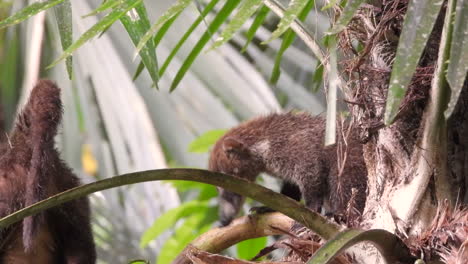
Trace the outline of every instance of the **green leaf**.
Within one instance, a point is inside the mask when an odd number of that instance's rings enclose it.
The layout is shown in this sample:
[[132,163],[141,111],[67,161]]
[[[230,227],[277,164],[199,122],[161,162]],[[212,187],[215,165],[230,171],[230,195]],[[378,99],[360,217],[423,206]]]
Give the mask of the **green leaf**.
[[195,201],[190,201],[172,209],[167,211],[156,220],[150,228],[146,230],[141,239],[140,244],[142,248],[147,246],[149,242],[153,240],[166,230],[174,226],[178,220],[185,217],[195,213],[200,212],[206,211],[209,207],[207,202]]
[[[272,72],[270,80],[271,83],[276,84],[279,79],[280,75],[280,65],[282,58],[283,55],[287,48],[294,42],[296,35],[294,31],[290,29],[288,29],[283,38],[283,40],[280,48],[275,58],[275,63]],[[299,21],[304,21],[306,18],[309,12],[314,6],[315,0],[310,0],[306,5],[298,16]]]
[[3,45],[3,49],[9,52],[5,52],[0,63],[0,93],[1,91],[0,103],[2,107],[3,120],[4,124],[8,126],[13,123],[16,115],[17,107],[17,101],[20,84],[19,76],[22,75],[17,73],[20,71],[21,54],[20,41],[18,35],[19,30],[16,28],[10,30],[11,35],[4,38]]
[[176,191],[183,193],[189,191],[194,191],[192,190],[198,189],[199,190],[199,194],[197,198],[197,200],[202,201],[208,200],[212,198],[217,196],[217,191],[215,187],[213,185],[195,182],[181,181],[169,181],[172,186],[178,190]]
[[337,99],[337,92],[339,81],[338,71],[337,64],[337,42],[336,37],[332,37],[328,40],[330,41],[329,56],[330,57],[329,62],[328,83],[327,106],[326,121],[325,142],[325,146],[335,144],[336,140],[336,131]]
[[246,39],[247,39],[245,44],[241,51],[241,52],[245,52],[245,51],[252,40],[255,36],[255,34],[258,29],[263,23],[263,22],[266,18],[270,10],[267,6],[263,5],[258,12],[251,26],[247,32],[246,35]]
[[312,79],[310,90],[314,93],[316,93],[319,89],[320,88],[323,81],[324,66],[320,63],[318,63],[316,68],[313,74]]
[[201,234],[207,231],[211,226],[211,225],[217,217],[216,208],[211,206],[207,211],[201,211],[195,212],[187,218],[184,222],[175,232],[174,236],[168,239],[161,249],[160,254],[159,254],[155,263],[162,264],[166,264],[171,263],[180,252],[193,240]]
[[291,0],[287,9],[285,10],[284,15],[280,21],[278,26],[277,28],[272,34],[269,40],[266,41],[267,43],[274,39],[278,38],[279,37],[288,29],[290,25],[297,16],[304,8],[310,0]]
[[449,61],[447,73],[447,80],[452,91],[448,108],[445,113],[445,118],[449,118],[451,115],[456,105],[464,83],[468,70],[468,1],[464,0],[458,0],[456,3],[456,9],[453,20],[453,30]]
[[193,1],[191,0],[177,0],[177,2],[173,5],[161,15],[161,16],[156,22],[145,34],[141,39],[136,48],[137,52],[139,52],[144,46],[152,37],[155,33],[159,30],[160,26],[169,20],[173,17],[179,14]]
[[324,11],[330,8],[335,6],[338,1],[339,0],[332,0],[328,1],[328,5],[327,3],[325,6],[323,6],[321,10]]
[[64,52],[58,59],[48,66],[49,69],[54,66],[62,60],[70,56],[73,52],[84,44],[84,43],[108,28],[110,26],[117,20],[124,15],[130,10],[140,3],[143,0],[128,0],[117,8],[114,9],[107,15],[89,29],[74,43],[66,50]]
[[[59,4],[54,7],[55,15],[59,31],[62,49],[65,50],[72,45],[73,39],[72,11],[71,4],[69,0],[65,0],[65,1]],[[72,67],[73,67],[72,56],[71,56],[66,59],[66,67],[69,78],[71,80],[73,76],[73,72]]]
[[246,240],[241,242],[236,245],[237,249],[237,257],[241,259],[247,260],[251,259],[257,255],[262,249],[266,247],[267,243],[267,237],[261,237],[259,238],[252,239]]
[[89,17],[105,11],[109,9],[114,8],[120,4],[121,4],[121,0],[110,0],[103,2],[101,5],[90,13],[83,16],[83,18]]
[[204,186],[210,186],[212,185],[197,182],[183,181],[166,181],[168,182],[175,188],[180,192],[186,192],[195,189],[202,189],[206,187]]
[[317,264],[330,263],[331,260],[345,250],[356,244],[363,242],[369,242],[376,247],[383,257],[386,263],[400,263],[399,261],[406,263],[411,263],[412,258],[404,244],[397,236],[385,230],[376,229],[372,230],[364,231],[356,229],[348,229],[339,233],[334,237],[326,242],[313,256],[307,263],[310,264]]
[[[149,30],[150,26],[150,22],[148,18],[146,9],[143,3],[139,3],[135,8],[130,10],[127,14],[121,17],[120,20],[124,26],[128,33],[134,45],[137,45],[140,41],[143,35]],[[154,86],[158,89],[158,79],[159,81],[157,60],[154,43],[149,40],[139,52],[140,57],[148,72],[152,79]]]
[[390,125],[394,120],[398,112],[401,103],[406,93],[407,88],[411,80],[417,66],[420,58],[438,15],[443,2],[438,0],[422,0],[418,1],[410,1],[404,23],[403,29],[400,38],[389,84],[385,115],[385,124]]
[[351,20],[359,7],[365,0],[348,0],[348,1],[340,16],[338,20],[331,30],[329,34],[336,34],[340,32],[344,29],[345,29],[347,25]]
[[182,12],[179,12],[164,23],[160,28],[153,39],[153,40],[155,47],[157,47],[164,36],[181,13]]
[[225,4],[217,14],[214,19],[208,27],[208,28],[199,40],[188,56],[185,60],[175,76],[172,84],[171,85],[170,91],[174,90],[182,79],[187,71],[208,41],[211,38],[212,32],[216,32],[222,24],[226,21],[229,16],[240,2],[240,0],[228,0]]
[[162,76],[172,60],[175,56],[179,50],[198,25],[201,23],[206,16],[214,7],[219,1],[220,0],[212,0],[205,8],[198,18],[194,21],[186,32],[177,43],[171,51],[160,69],[160,73],[159,71],[160,76]]
[[36,2],[20,10],[14,14],[0,22],[0,29],[20,23],[25,20],[38,13],[44,10],[46,10],[64,1],[65,0],[46,0],[48,1]]
[[145,67],[146,66],[142,63],[144,62],[140,62],[138,65],[138,66],[132,78],[133,81],[135,81],[139,76],[144,69]]
[[239,7],[237,12],[229,23],[226,27],[221,33],[219,38],[212,45],[211,49],[215,49],[230,40],[233,36],[252,15],[259,9],[262,4],[262,0],[250,0],[248,1],[243,1]]
[[222,136],[228,131],[226,130],[212,130],[203,134],[189,144],[189,152],[202,153],[208,152],[209,148]]

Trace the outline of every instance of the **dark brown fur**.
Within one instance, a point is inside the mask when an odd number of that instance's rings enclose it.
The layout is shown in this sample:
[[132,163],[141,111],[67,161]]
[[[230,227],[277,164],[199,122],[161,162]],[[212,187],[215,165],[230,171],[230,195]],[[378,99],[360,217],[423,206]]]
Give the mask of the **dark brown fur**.
[[[62,114],[62,106],[60,98],[60,89],[50,81],[39,81],[31,93],[29,101],[18,117],[14,129],[7,142],[2,142],[0,149],[0,217],[3,217],[25,207],[58,193],[80,185],[80,181],[66,164],[60,159],[58,151],[54,148],[54,140]],[[90,264],[95,263],[96,256],[90,221],[90,210],[87,198],[82,198],[67,203],[34,216],[25,218],[22,222],[14,224],[0,232],[0,263],[47,263]]]
[[[254,181],[259,173],[264,172],[284,180],[288,183],[298,186],[307,206],[313,210],[319,211],[324,204],[328,206],[328,213],[343,213],[346,208],[351,197],[352,188],[357,189],[356,204],[357,209],[362,212],[365,203],[367,183],[367,172],[362,153],[362,147],[353,134],[347,141],[347,157],[342,176],[338,176],[337,146],[324,147],[324,138],[325,122],[323,118],[318,116],[314,117],[305,113],[286,113],[284,114],[273,114],[246,122],[228,131],[215,145],[212,151],[209,163],[209,170],[221,172]],[[239,195],[220,189],[220,220],[223,225],[227,225],[238,213],[243,202],[243,198]],[[293,193],[288,196],[298,195]]]

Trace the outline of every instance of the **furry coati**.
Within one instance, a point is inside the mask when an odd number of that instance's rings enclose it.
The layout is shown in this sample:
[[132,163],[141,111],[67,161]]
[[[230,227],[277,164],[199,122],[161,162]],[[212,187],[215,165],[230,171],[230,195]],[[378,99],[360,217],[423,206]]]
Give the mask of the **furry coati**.
[[[362,146],[353,133],[347,138],[345,150],[347,156],[342,175],[339,175],[337,146],[324,147],[325,120],[319,116],[312,116],[306,113],[291,113],[273,114],[248,121],[230,130],[221,138],[217,142],[212,150],[209,162],[209,170],[221,172],[254,181],[259,173],[264,172],[281,179],[286,183],[281,192],[297,200],[301,198],[294,186],[298,187],[307,207],[320,213],[322,206],[330,213],[343,213],[350,200],[353,187],[358,191],[355,197],[355,206],[361,213],[365,205],[367,182],[367,172],[363,157]],[[240,195],[219,188],[220,220],[222,225],[229,224],[239,211],[244,199]],[[341,132],[336,134],[341,138]]]
[[[60,98],[60,89],[50,81],[43,80],[38,82],[32,91],[28,102],[17,118],[14,128],[7,141],[0,144],[0,218],[25,207],[58,193],[80,185],[80,181],[66,164],[60,159],[58,151],[54,148],[54,140],[62,115],[62,106]],[[90,222],[90,210],[87,198],[81,198],[67,203],[58,207],[49,209],[42,213],[25,219],[0,231],[0,263],[9,264],[26,264],[31,263],[46,264],[91,264],[96,262],[96,255]]]

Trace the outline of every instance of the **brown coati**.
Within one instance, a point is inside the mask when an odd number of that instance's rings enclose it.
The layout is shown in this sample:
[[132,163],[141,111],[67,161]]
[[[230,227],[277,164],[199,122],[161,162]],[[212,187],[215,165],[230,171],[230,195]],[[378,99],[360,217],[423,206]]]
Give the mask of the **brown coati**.
[[[0,218],[25,207],[63,191],[80,185],[80,181],[60,158],[58,152],[54,146],[54,140],[62,115],[62,106],[60,98],[60,90],[53,82],[44,80],[37,83],[30,95],[29,100],[23,110],[18,116],[13,130],[6,142],[2,142],[0,146]],[[88,198],[81,198],[47,210],[40,214],[27,218],[0,231],[0,263],[9,264],[18,263],[59,264],[57,263],[90,264],[95,263],[96,255],[90,221],[90,210]]]
[[[351,198],[352,188],[356,188],[355,206],[361,213],[365,205],[367,182],[367,170],[364,162],[361,144],[353,133],[347,138],[344,150],[347,155],[346,162],[338,164],[337,146],[324,147],[325,120],[319,116],[312,116],[306,113],[291,113],[273,114],[248,121],[230,130],[221,138],[217,142],[212,150],[209,162],[209,170],[221,172],[254,181],[259,173],[264,172],[281,179],[286,183],[281,192],[297,200],[301,197],[301,192],[306,205],[313,210],[319,212],[323,206],[331,214],[344,212]],[[239,195],[219,188],[220,220],[222,225],[229,224],[239,211],[244,199]],[[338,166],[343,166],[340,164],[345,164],[340,175]],[[341,130],[337,135],[341,138]],[[297,186],[300,191],[298,195]]]

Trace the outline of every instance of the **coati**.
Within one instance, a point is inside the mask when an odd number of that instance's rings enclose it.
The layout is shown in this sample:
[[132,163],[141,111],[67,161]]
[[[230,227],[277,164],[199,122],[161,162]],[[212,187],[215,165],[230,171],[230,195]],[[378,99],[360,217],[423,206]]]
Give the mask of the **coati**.
[[[20,209],[58,193],[80,185],[80,181],[66,164],[60,159],[58,151],[54,148],[54,138],[61,120],[62,112],[62,106],[60,96],[60,90],[52,81],[42,80],[33,88],[28,102],[17,118],[14,128],[7,141],[0,144],[0,218],[10,214]],[[81,198],[47,210],[40,214],[26,218],[21,222],[12,225],[0,231],[0,263],[9,264],[57,264],[61,263],[74,264],[93,264],[96,260],[96,253],[91,228],[89,203],[87,198]]]
[[[286,184],[281,192],[299,201],[301,193],[307,207],[319,213],[323,205],[328,208],[328,213],[342,213],[346,209],[352,193],[352,188],[356,188],[355,206],[361,213],[365,205],[367,182],[367,170],[363,159],[362,146],[354,134],[347,138],[345,151],[347,156],[342,175],[339,176],[337,146],[324,147],[325,120],[319,116],[312,116],[306,113],[290,113],[273,114],[248,121],[233,128],[217,141],[211,152],[208,169],[240,177],[254,182],[259,173],[264,172],[283,180]],[[220,219],[221,225],[228,225],[238,213],[244,200],[240,195],[219,188]],[[337,132],[338,137],[342,136],[341,132]]]

